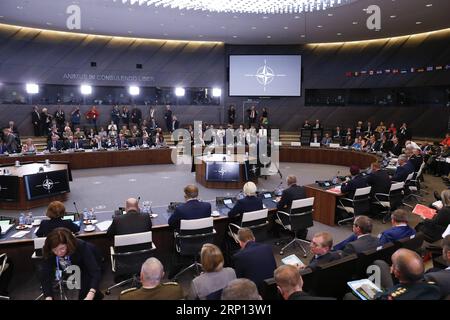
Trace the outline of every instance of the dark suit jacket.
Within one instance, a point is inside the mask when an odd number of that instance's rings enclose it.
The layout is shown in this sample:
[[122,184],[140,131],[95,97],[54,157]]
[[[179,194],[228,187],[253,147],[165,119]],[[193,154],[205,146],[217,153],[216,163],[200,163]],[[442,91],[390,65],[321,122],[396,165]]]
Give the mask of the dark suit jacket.
[[372,197],[376,193],[382,193],[389,194],[390,189],[391,185],[391,181],[387,171],[383,170],[378,170],[378,171],[371,173],[367,178],[367,182],[370,187],[371,185],[371,193]]
[[406,180],[407,176],[413,172],[414,172],[414,168],[413,164],[409,161],[407,163],[402,166],[397,167],[396,171],[393,177],[392,176],[392,181],[400,182],[404,182]]
[[441,271],[426,273],[424,277],[428,281],[435,282],[436,284],[441,290],[443,297],[450,295],[450,270],[441,270]]
[[343,249],[344,253],[348,255],[356,253],[360,253],[364,251],[374,249],[378,247],[378,238],[373,236],[369,234],[362,236],[356,240],[347,244]]
[[408,226],[397,226],[386,230],[382,232],[379,241],[379,245],[381,246],[386,244],[392,242],[409,237],[416,234],[415,230]]
[[186,202],[186,203],[176,207],[175,212],[169,217],[168,224],[175,229],[179,229],[181,220],[190,220],[204,218],[211,216],[211,204],[206,202],[201,202],[195,199],[196,200],[190,200]]
[[412,155],[409,160],[409,162],[411,162],[414,168],[414,171],[417,172],[418,172],[424,160],[422,155],[416,156],[417,155]]
[[[98,259],[94,253],[95,247],[83,240],[77,239],[77,244],[75,252],[70,256],[71,264],[79,267],[81,271],[81,289],[79,295],[80,300],[84,298],[92,287],[98,291],[102,274]],[[43,260],[41,267],[41,285],[45,296],[53,296],[53,279],[55,278],[56,260],[55,256],[52,253],[48,258]]]
[[245,212],[248,212],[255,211],[263,209],[263,204],[262,199],[255,196],[247,196],[242,199],[239,199],[234,206],[229,212],[228,215],[230,218],[236,216],[241,215]]
[[401,146],[399,142],[397,145],[393,145],[392,148],[391,152],[395,155],[398,156],[402,153],[402,144]]
[[437,211],[436,215],[431,219],[427,219],[420,223],[416,226],[416,230],[423,232],[428,239],[436,241],[442,238],[442,235],[450,223],[450,207],[445,207]]
[[[56,150],[60,150],[62,149],[62,145],[61,141],[56,141],[55,146]],[[49,141],[47,145],[47,149],[50,150],[51,150],[51,149],[53,146],[53,142],[51,141]]]
[[276,268],[276,262],[270,245],[249,241],[243,249],[234,254],[233,260],[237,278],[246,278],[252,280],[259,288],[265,279],[273,277],[273,273]]
[[115,216],[112,223],[107,231],[107,235],[111,237],[118,235],[137,233],[150,231],[152,227],[152,222],[150,216],[147,214],[142,214],[135,211],[128,211],[126,214]]
[[123,141],[119,139],[117,139],[117,144],[116,144],[119,149],[122,148],[127,148],[129,145],[129,141],[128,143],[127,139],[124,139]]
[[314,270],[319,266],[335,260],[337,260],[341,258],[341,254],[338,252],[329,252],[325,254],[316,258],[314,255],[308,266],[310,268],[313,270]]
[[36,236],[39,237],[45,237],[53,230],[57,228],[65,228],[69,229],[72,233],[76,233],[80,231],[80,227],[71,221],[69,220],[64,220],[60,218],[57,219],[43,220],[40,225],[38,231],[37,229]]
[[297,292],[295,292],[290,295],[287,300],[336,300],[335,298],[321,297],[312,296],[305,292],[301,291]]
[[363,188],[368,186],[366,178],[365,178],[361,175],[356,175],[356,176],[351,179],[351,180],[347,182],[342,184],[341,189],[342,193],[346,193],[346,197],[349,198],[353,198],[355,191],[359,188]]
[[280,210],[289,210],[292,204],[292,201],[306,198],[306,193],[304,187],[294,184],[283,190],[280,201],[277,204],[277,209]]

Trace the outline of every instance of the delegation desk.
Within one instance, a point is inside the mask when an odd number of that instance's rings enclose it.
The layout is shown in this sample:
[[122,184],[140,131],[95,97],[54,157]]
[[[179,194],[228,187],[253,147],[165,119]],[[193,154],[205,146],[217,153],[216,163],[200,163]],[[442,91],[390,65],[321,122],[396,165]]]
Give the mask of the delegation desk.
[[[116,151],[99,151],[76,153],[63,153],[16,157],[0,157],[0,163],[10,163],[16,160],[23,161],[42,161],[46,159],[53,161],[69,161],[72,169],[78,169],[119,166],[172,163],[171,159],[172,149],[155,149]],[[290,162],[311,163],[348,166],[355,164],[363,168],[369,167],[371,163],[378,161],[377,155],[354,151],[334,149],[298,147],[281,147],[279,153],[281,162]],[[20,239],[10,238],[15,231],[10,231],[7,235],[0,239],[0,252],[6,252],[16,263],[16,268],[29,271],[33,269],[29,259],[33,251],[33,240],[35,227],[27,235]],[[313,220],[329,225],[334,225],[336,197],[341,194],[332,193],[315,184],[306,186],[306,195],[315,197]],[[173,251],[173,232],[166,223],[170,215],[166,207],[153,208],[153,212],[159,215],[153,219],[153,237],[157,250],[157,256],[166,257]],[[83,227],[79,236],[96,244],[103,252],[106,257],[109,253],[110,240],[106,238],[104,231],[85,232]],[[214,225],[217,232],[216,241],[220,245],[226,235],[228,220],[226,214],[229,209],[225,208],[216,208],[222,215],[214,219]],[[269,215],[273,215],[276,211],[276,205],[271,199],[265,199],[264,203],[269,210]],[[97,215],[99,222],[111,219],[112,213],[101,213]]]

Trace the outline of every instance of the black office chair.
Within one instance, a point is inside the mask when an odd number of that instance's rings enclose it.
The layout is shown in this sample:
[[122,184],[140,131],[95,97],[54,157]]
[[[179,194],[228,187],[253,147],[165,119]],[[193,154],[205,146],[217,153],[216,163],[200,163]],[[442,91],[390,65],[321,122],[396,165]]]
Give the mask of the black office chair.
[[300,137],[300,141],[302,145],[309,145],[311,138],[312,134],[312,130],[310,129],[301,129]]
[[268,209],[256,210],[258,211],[247,212],[243,213],[242,217],[241,224],[239,225],[232,223],[229,224],[229,235],[234,239],[236,243],[239,243],[238,237],[238,233],[239,229],[243,228],[247,228],[251,229],[254,235],[256,241],[264,241],[267,237],[267,229],[269,224],[268,219]]
[[391,185],[390,190],[388,194],[382,193],[375,193],[373,203],[377,205],[382,208],[381,214],[383,215],[382,222],[385,223],[390,219],[390,215],[393,210],[395,210],[402,205],[403,200],[403,196],[404,182],[397,182],[392,184]]
[[354,220],[356,216],[366,214],[370,212],[370,195],[371,187],[360,188],[356,189],[354,195],[352,199],[348,198],[342,197],[338,199],[339,204],[336,207],[346,212],[350,217],[342,219],[338,221],[338,225],[342,225],[343,223],[350,222]]
[[189,270],[195,268],[197,276],[200,272],[201,264],[197,262],[197,257],[199,256],[202,246],[207,243],[214,243],[214,237],[216,233],[213,227],[213,217],[209,217],[205,218],[188,220],[180,220],[180,230],[174,234],[176,251],[180,256],[186,256],[192,258],[192,264],[182,270],[175,275],[172,279],[177,279],[180,275]]
[[362,252],[358,254],[358,266],[357,277],[358,279],[367,278],[367,269],[373,262],[377,260],[381,260],[385,261],[389,265],[391,265],[391,258],[392,254],[400,248],[399,244],[395,243],[388,243],[383,246],[380,246],[374,249],[367,250]]
[[286,230],[294,234],[294,238],[286,245],[280,250],[280,255],[284,254],[285,249],[292,245],[298,244],[303,252],[305,257],[307,256],[307,252],[301,244],[302,242],[309,245],[308,241],[298,238],[297,235],[298,231],[307,229],[313,226],[313,219],[312,215],[313,211],[314,197],[310,197],[312,198],[301,199],[293,201],[291,206],[290,213],[282,211],[277,211],[277,219],[274,221],[279,224]]
[[131,277],[107,288],[105,294],[109,295],[112,289],[122,286],[129,283],[136,287],[139,283],[139,277],[142,265],[147,259],[153,256],[156,249],[156,247],[152,241],[152,231],[147,232],[137,233],[122,235],[116,235],[114,238],[114,246],[110,246],[111,260],[111,265],[112,271],[115,277],[124,276],[131,276]]

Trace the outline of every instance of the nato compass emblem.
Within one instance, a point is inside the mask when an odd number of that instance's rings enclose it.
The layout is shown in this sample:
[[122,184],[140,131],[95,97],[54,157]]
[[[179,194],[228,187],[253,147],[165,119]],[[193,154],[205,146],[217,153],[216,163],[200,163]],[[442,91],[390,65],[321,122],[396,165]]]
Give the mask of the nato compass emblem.
[[266,90],[266,86],[267,86],[273,81],[275,77],[284,77],[287,75],[283,74],[275,74],[275,73],[272,68],[267,65],[267,62],[265,58],[264,61],[264,65],[258,68],[256,72],[256,74],[245,74],[246,77],[255,77],[256,79],[263,87],[264,93]]
[[48,178],[43,181],[42,186],[43,188],[49,191],[53,188],[54,184],[52,180]]
[[216,171],[223,179],[224,176],[228,171],[222,166],[220,170]]

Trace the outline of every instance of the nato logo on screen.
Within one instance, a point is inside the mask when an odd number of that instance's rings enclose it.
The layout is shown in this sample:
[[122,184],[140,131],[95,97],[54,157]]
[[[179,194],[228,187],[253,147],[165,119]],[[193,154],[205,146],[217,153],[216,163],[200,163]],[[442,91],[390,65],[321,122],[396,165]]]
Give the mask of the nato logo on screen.
[[301,96],[301,55],[230,55],[229,71],[230,69],[229,92],[230,96]]

